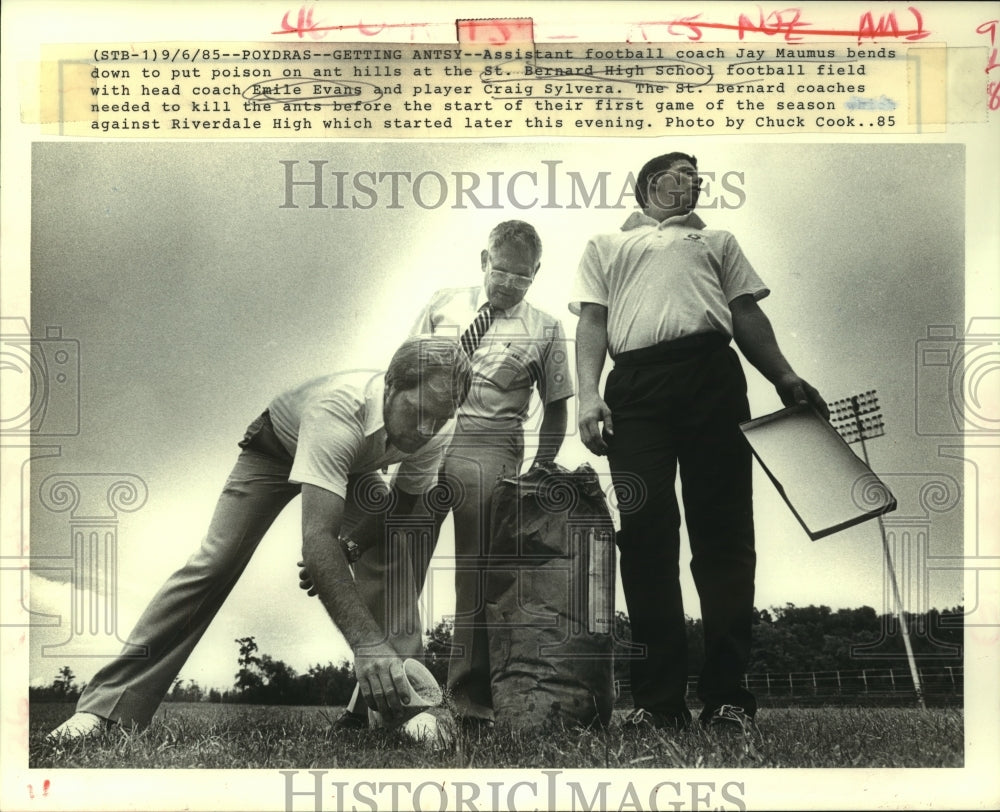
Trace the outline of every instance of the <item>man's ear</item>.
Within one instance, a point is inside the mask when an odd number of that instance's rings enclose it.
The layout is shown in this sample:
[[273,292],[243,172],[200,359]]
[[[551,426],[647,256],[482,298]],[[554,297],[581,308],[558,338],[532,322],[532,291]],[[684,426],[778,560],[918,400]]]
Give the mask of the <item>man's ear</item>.
[[489,254],[488,249],[483,249],[481,253],[481,267],[483,272],[486,273],[487,266],[489,259]]
[[531,278],[534,279],[538,272],[540,268],[540,261],[536,262],[535,266],[532,272]]

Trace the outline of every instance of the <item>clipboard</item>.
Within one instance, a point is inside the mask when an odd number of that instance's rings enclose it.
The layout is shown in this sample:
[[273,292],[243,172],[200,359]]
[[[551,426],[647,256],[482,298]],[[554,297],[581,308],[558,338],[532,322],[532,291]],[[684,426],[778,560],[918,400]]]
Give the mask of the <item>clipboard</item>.
[[740,428],[750,445],[754,455],[810,538],[816,540],[897,509],[896,499],[888,488],[828,422],[809,406],[799,405],[741,423]]

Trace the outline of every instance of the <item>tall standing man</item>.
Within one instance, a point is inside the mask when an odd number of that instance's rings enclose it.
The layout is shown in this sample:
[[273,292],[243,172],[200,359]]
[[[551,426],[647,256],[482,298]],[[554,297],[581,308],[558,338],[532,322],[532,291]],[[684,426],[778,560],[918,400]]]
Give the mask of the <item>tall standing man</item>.
[[[631,662],[631,686],[635,707],[627,722],[640,726],[681,729],[692,721],[685,699],[687,676],[685,624],[679,579],[680,514],[675,494],[675,477],[679,466],[694,580],[700,597],[705,639],[705,664],[698,681],[702,724],[755,731],[756,699],[740,682],[749,659],[756,562],[752,505],[751,452],[738,426],[750,416],[743,370],[730,341],[775,387],[784,405],[808,403],[828,418],[828,409],[818,392],[795,373],[779,349],[771,324],[757,303],[769,293],[730,232],[709,230],[694,211],[701,187],[695,157],[674,151],[651,159],[639,171],[635,192],[641,211],[631,214],[620,232],[596,236],[588,242],[578,270],[569,309],[580,316],[576,331],[581,441],[596,455],[608,454],[613,481],[624,490],[638,491],[635,505],[621,512],[620,569],[634,641],[645,646],[645,656]],[[615,361],[602,398],[597,391],[607,353]]]
[[[241,575],[261,539],[285,506],[302,492],[302,556],[324,608],[355,653],[355,672],[365,701],[384,714],[398,714],[410,701],[400,656],[359,594],[339,539],[342,527],[354,525],[353,536],[370,544],[384,544],[382,513],[392,503],[401,514],[414,510],[423,495],[434,486],[452,430],[455,411],[468,394],[472,371],[466,355],[448,339],[409,339],[396,351],[385,373],[349,372],[313,379],[276,397],[239,442],[242,450],[220,496],[207,536],[188,562],[171,576],[152,600],[129,637],[130,644],[148,649],[145,657],[120,656],[103,667],[90,682],[78,702],[77,713],[49,735],[56,740],[91,736],[113,723],[129,726],[147,725],[176,676]],[[395,482],[396,496],[379,492],[379,483],[363,476],[400,462]]]
[[[480,256],[483,279],[480,285],[438,290],[421,313],[410,333],[449,338],[470,357],[473,373],[470,394],[456,414],[455,432],[443,463],[432,545],[423,549],[411,548],[418,589],[422,589],[441,525],[450,511],[454,517],[456,606],[452,657],[446,682],[458,713],[466,725],[490,724],[493,718],[488,637],[485,614],[486,564],[490,549],[491,492],[498,477],[519,475],[526,446],[524,427],[534,389],[544,409],[535,440],[534,465],[552,462],[559,452],[567,428],[567,400],[575,393],[561,321],[524,300],[539,269],[543,247],[535,228],[525,221],[511,220],[495,225]],[[347,712],[339,722],[346,727],[366,725],[365,719]]]

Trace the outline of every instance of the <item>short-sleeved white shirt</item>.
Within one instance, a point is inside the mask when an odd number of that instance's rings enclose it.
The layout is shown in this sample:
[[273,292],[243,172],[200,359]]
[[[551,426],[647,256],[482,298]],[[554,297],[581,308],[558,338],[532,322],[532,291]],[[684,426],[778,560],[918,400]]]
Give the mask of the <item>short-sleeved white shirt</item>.
[[613,357],[622,352],[642,348],[696,333],[715,331],[731,336],[733,329],[729,303],[739,295],[750,294],[758,301],[770,293],[744,255],[734,236],[726,231],[706,229],[704,222],[694,212],[659,222],[638,211],[627,220],[620,232],[595,236],[587,244],[572,288],[570,311],[579,315],[581,303],[590,302],[608,307],[609,352]]
[[[542,403],[546,404],[572,396],[574,389],[564,331],[558,319],[524,300],[513,307],[498,312],[471,359],[473,378],[469,395],[457,413],[459,427],[466,423],[465,418],[483,419],[520,425],[527,417],[532,387],[536,385]],[[419,316],[411,332],[415,335],[428,334],[459,339],[475,318],[479,310],[488,300],[484,286],[442,289],[435,293]]]
[[408,454],[388,444],[383,418],[384,372],[358,371],[328,375],[310,380],[275,397],[268,407],[276,435],[294,458],[288,481],[303,484],[311,484],[346,497],[348,476],[380,470],[401,462],[394,481],[402,491],[418,494],[425,492],[436,483],[438,471],[454,429],[454,420],[450,421],[417,452]]

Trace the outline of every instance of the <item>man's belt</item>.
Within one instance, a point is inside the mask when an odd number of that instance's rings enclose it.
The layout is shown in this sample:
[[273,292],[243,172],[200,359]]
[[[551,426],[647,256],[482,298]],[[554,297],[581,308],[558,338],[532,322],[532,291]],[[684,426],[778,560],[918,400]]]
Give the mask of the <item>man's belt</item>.
[[613,357],[616,367],[625,367],[684,361],[728,346],[731,340],[730,336],[715,331],[688,335],[653,345],[623,352]]

